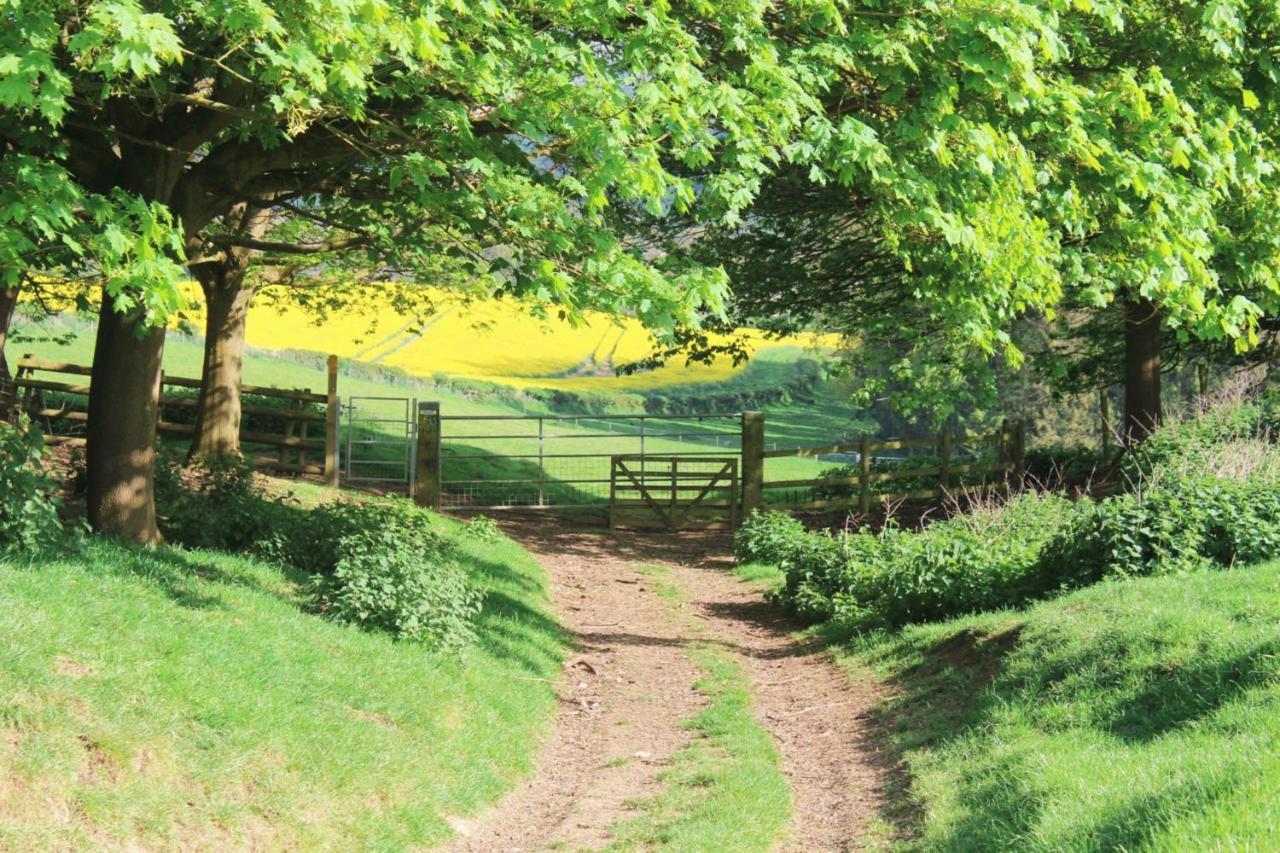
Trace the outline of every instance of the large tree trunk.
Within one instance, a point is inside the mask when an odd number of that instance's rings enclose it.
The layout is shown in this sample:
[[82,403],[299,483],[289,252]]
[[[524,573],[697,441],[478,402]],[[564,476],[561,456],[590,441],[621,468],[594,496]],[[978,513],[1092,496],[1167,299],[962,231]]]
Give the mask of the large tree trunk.
[[1125,441],[1130,446],[1139,443],[1158,427],[1162,419],[1161,388],[1161,310],[1148,299],[1137,299],[1124,305],[1125,377],[1126,418]]
[[8,420],[12,413],[12,409],[16,400],[16,389],[12,386],[13,378],[6,360],[5,350],[9,328],[17,303],[19,292],[17,288],[0,287],[0,421]]
[[158,407],[165,327],[147,328],[141,311],[116,312],[112,298],[104,292],[95,348],[88,417],[90,434],[87,452],[88,518],[95,531],[135,543],[156,545],[161,539],[156,522],[153,481]]
[[207,313],[201,390],[198,404],[195,431],[190,452],[192,458],[240,453],[239,435],[242,415],[241,392],[247,314],[255,289],[243,286],[244,268],[207,265],[197,269],[196,274],[204,293]]
[[[244,284],[252,253],[244,248],[226,248],[219,260],[197,265],[192,269],[203,290],[207,307],[205,346],[201,388],[195,430],[190,452],[192,458],[240,453],[239,435],[242,412],[241,394],[247,313],[256,289]],[[228,220],[241,235],[251,238],[262,237],[271,219],[268,210],[251,205],[240,205],[228,215]]]

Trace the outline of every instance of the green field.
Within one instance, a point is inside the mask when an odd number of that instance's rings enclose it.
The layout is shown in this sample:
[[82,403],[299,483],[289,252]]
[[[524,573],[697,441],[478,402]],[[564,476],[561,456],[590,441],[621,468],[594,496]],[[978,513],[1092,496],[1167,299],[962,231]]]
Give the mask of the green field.
[[566,639],[546,610],[545,578],[539,566],[513,542],[478,544],[462,539],[462,565],[486,593],[477,644],[462,654],[437,653],[379,632],[341,625],[301,609],[296,577],[254,560],[211,551],[135,550],[93,540],[81,555],[21,565],[0,562],[0,754],[6,769],[0,801],[0,848],[18,850],[140,845],[151,848],[387,849],[435,843],[451,834],[447,817],[475,813],[527,773],[555,699],[550,680],[557,674]]

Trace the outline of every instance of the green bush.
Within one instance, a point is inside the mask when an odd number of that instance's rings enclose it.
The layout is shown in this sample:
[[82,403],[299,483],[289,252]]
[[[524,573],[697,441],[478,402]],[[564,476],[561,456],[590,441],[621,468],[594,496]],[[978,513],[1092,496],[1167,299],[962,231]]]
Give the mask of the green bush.
[[0,553],[40,552],[66,544],[67,538],[59,516],[60,501],[56,494],[56,483],[47,475],[43,463],[44,445],[41,430],[24,415],[20,415],[16,423],[0,422]]
[[761,512],[755,509],[734,535],[735,554],[742,560],[748,562],[760,561],[781,565],[787,558],[788,549],[799,546],[809,534],[802,523],[788,515],[778,512]]
[[948,617],[972,611],[1017,606],[1059,590],[1080,587],[1108,577],[1191,571],[1271,558],[1280,553],[1280,450],[1272,441],[1273,406],[1250,404],[1220,409],[1166,424],[1126,458],[1124,466],[1133,490],[1098,501],[1027,493],[999,507],[981,507],[914,532],[888,526],[880,532],[836,536],[808,533],[797,522],[776,514],[753,515],[737,535],[736,549],[740,559],[775,564],[786,579],[776,597],[798,616],[815,621],[838,620],[858,627],[887,626]]
[[155,480],[157,510],[162,532],[168,540],[190,547],[215,549],[236,552],[248,550],[268,535],[283,521],[286,511],[280,502],[266,495],[258,484],[252,464],[240,456],[230,455],[210,457],[188,464],[180,454],[164,453],[158,458]]
[[1093,448],[1079,445],[1067,447],[1041,447],[1031,448],[1026,451],[1024,459],[1024,469],[1028,477],[1034,482],[1050,487],[1056,486],[1060,483],[1078,483],[1092,478],[1103,466],[1100,452]]
[[1046,571],[1083,583],[1114,575],[1133,576],[1191,570],[1259,561],[1280,555],[1280,489],[1267,481],[1234,481],[1208,478],[1190,479],[1166,478],[1158,487],[1144,494],[1123,494],[1097,502],[1082,502],[1069,525],[1061,531],[1045,553]]
[[490,544],[501,541],[504,537],[495,520],[487,516],[477,515],[463,524],[462,531],[463,536],[474,541]]
[[1016,497],[1003,507],[960,515],[916,532],[889,526],[880,531],[836,536],[805,532],[797,522],[774,513],[751,516],[736,537],[739,559],[775,564],[786,577],[776,599],[799,617],[816,622],[833,620],[859,627],[891,626],[950,617],[968,612],[1017,606],[1054,592],[1088,585],[1107,577],[1164,574],[1260,561],[1280,554],[1280,489],[1268,482],[1170,478],[1145,494],[1124,494],[1097,501],[1028,493]]
[[[1269,408],[1256,402],[1211,409],[1188,418],[1169,420],[1121,459],[1121,471],[1125,484],[1133,489],[1168,476],[1179,477],[1202,474],[1207,470],[1218,468],[1224,450],[1230,451],[1234,461],[1242,461],[1243,454],[1236,451],[1245,446],[1270,445],[1274,438],[1274,426]],[[1243,468],[1221,472],[1234,478],[1247,478],[1255,472]]]
[[341,621],[386,630],[404,639],[428,643],[438,648],[458,648],[474,639],[474,621],[480,610],[482,597],[453,560],[449,549],[441,549],[422,539],[405,540],[396,529],[370,529],[340,539],[335,550],[339,556],[331,575],[315,575],[309,591],[316,608]]
[[741,559],[774,563],[784,574],[785,582],[775,598],[797,616],[812,621],[834,620],[863,627],[896,625],[1020,603],[1059,587],[1058,579],[1041,571],[1040,552],[1071,514],[1071,502],[1058,496],[1030,493],[1015,497],[1003,506],[985,508],[932,525],[919,533],[889,525],[875,533],[864,530],[854,534],[808,533],[795,521],[777,513],[753,514],[736,536],[737,553]]
[[[211,458],[187,466],[177,457],[165,457],[157,470],[157,496],[163,531],[170,540],[190,547],[249,552],[307,575],[308,603],[320,612],[345,622],[392,632],[399,637],[452,649],[469,641],[481,598],[457,563],[455,542],[438,530],[431,514],[402,499],[390,499],[362,502],[336,501],[309,508],[266,494],[258,484],[251,465],[238,457]],[[496,526],[467,525],[464,536],[496,535]]]
[[332,575],[343,557],[341,541],[369,532],[382,531],[409,547],[440,555],[452,552],[452,542],[437,529],[431,515],[403,498],[364,501],[335,501],[295,513],[277,521],[272,531],[252,547],[259,556],[297,568],[310,575]]
[[[360,502],[336,501],[280,518],[274,530],[255,544],[254,551],[264,558],[295,567],[309,575],[309,600],[316,609],[341,621],[391,632],[404,639],[425,642],[441,648],[455,648],[470,641],[482,597],[458,566],[456,542],[440,531],[430,513],[401,498]],[[460,535],[496,535],[496,525],[465,525]]]

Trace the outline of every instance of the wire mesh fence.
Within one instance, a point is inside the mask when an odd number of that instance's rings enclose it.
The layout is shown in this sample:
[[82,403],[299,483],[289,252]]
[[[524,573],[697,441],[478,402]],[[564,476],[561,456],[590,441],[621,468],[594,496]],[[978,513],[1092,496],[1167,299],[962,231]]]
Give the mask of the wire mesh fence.
[[344,478],[351,482],[374,483],[412,487],[416,425],[414,414],[417,408],[416,401],[410,398],[374,396],[350,396],[344,408],[343,463]]

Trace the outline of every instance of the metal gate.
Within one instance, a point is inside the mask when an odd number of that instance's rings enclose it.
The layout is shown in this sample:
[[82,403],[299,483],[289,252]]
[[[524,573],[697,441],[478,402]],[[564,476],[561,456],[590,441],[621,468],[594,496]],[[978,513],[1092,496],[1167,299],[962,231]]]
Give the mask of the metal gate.
[[413,487],[416,439],[416,399],[399,397],[367,396],[350,396],[345,406],[345,425],[343,471],[345,481]]
[[689,527],[709,528],[726,526],[736,528],[740,509],[739,459],[678,456],[667,457],[632,455],[619,455],[612,458],[609,513],[609,527],[660,528],[673,531]]
[[594,509],[603,514],[610,504],[612,461],[615,456],[678,456],[686,459],[739,457],[741,451],[742,421],[739,413],[696,413],[687,415],[556,415],[508,416],[443,414],[440,419],[441,506],[450,509]]

